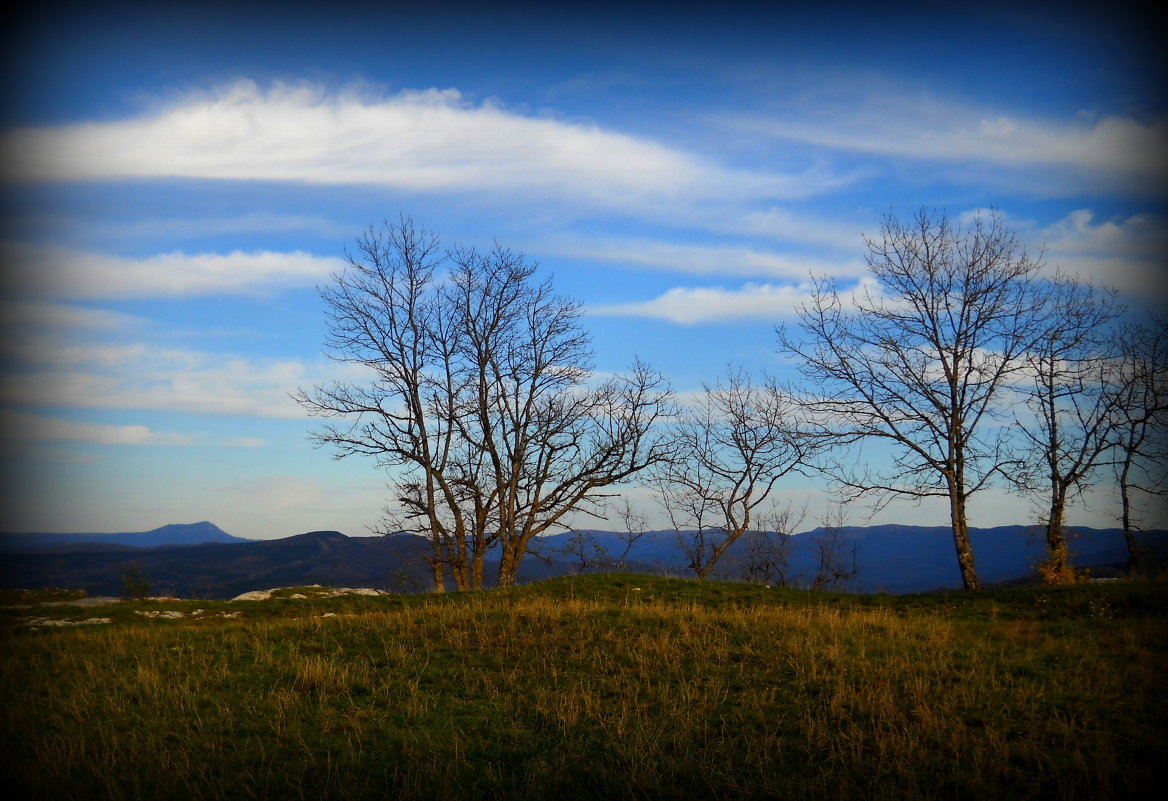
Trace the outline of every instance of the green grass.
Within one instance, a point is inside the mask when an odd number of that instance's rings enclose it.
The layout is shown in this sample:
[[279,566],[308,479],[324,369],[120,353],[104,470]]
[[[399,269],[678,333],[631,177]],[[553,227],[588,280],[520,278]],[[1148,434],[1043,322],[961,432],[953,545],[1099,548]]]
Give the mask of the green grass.
[[[1160,762],[1168,751],[1168,705],[1163,685],[1168,645],[1168,593],[1163,584],[1116,583],[929,596],[834,596],[746,585],[636,576],[601,575],[553,580],[507,590],[447,595],[281,599],[258,602],[164,602],[0,610],[0,654],[4,725],[0,769],[20,797],[63,799],[139,798],[196,799],[528,798],[1055,799],[1141,798],[1162,784]],[[28,617],[110,618],[110,623],[33,628]],[[184,612],[181,618],[144,617],[143,611]]]

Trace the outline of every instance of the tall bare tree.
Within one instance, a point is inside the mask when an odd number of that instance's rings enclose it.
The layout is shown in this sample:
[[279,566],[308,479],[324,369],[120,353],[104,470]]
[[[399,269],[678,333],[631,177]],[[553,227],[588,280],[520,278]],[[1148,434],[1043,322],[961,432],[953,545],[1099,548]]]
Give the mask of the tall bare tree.
[[1120,364],[1118,380],[1117,420],[1114,439],[1117,453],[1114,459],[1121,499],[1121,522],[1129,552],[1130,567],[1138,567],[1142,555],[1135,534],[1138,527],[1134,519],[1133,494],[1144,494],[1162,503],[1168,492],[1168,318],[1154,314],[1148,320],[1126,326],[1120,333]]
[[337,458],[365,455],[390,473],[394,499],[388,507],[383,532],[416,531],[432,539],[435,588],[442,590],[448,568],[458,589],[481,588],[487,556],[499,559],[498,586],[511,586],[534,538],[564,524],[569,513],[600,514],[608,489],[662,459],[666,451],[653,432],[657,419],[668,412],[672,394],[660,375],[638,361],[629,374],[593,385],[589,337],[580,325],[581,306],[554,293],[550,281],[535,282],[536,265],[508,249],[443,251],[436,236],[405,219],[371,229],[358,240],[356,254],[346,254],[347,265],[322,292],[329,328],[326,346],[332,358],[357,370],[361,377],[299,391],[296,399],[312,414],[335,420],[315,433],[316,442],[333,447]]
[[1026,449],[1018,469],[1011,472],[1011,479],[1022,489],[1038,496],[1046,507],[1042,522],[1047,548],[1047,559],[1037,567],[1045,584],[1068,584],[1077,580],[1070,561],[1066,516],[1068,503],[1088,489],[1097,470],[1102,467],[1113,444],[1113,430],[1119,398],[1115,385],[1114,322],[1121,312],[1114,293],[1058,276],[1044,290],[1045,313],[1041,333],[1023,358],[1025,366],[1019,386],[1028,415],[1015,418]]
[[754,513],[766,501],[777,481],[787,474],[801,470],[819,444],[802,422],[802,407],[785,391],[772,382],[756,386],[745,371],[729,369],[725,378],[713,385],[708,385],[673,428],[672,445],[673,457],[654,468],[651,477],[694,573],[704,579],[734,542],[752,527]]
[[1031,280],[1041,265],[1023,249],[997,213],[981,214],[963,228],[946,217],[922,210],[906,224],[890,214],[884,219],[879,237],[865,239],[868,266],[875,283],[863,283],[848,297],[826,278],[816,281],[811,300],[798,310],[798,330],[778,329],[783,351],[795,357],[815,390],[814,403],[822,419],[847,443],[879,442],[886,447],[880,456],[884,463],[863,465],[842,457],[822,465],[851,496],[926,498],[936,496],[948,499],[954,548],[965,588],[977,589],[978,581],[967,525],[967,504],[970,496],[986,487],[1007,464],[1004,433],[994,418],[1005,416],[999,404],[1003,388],[1034,340],[1038,319],[1038,302]]

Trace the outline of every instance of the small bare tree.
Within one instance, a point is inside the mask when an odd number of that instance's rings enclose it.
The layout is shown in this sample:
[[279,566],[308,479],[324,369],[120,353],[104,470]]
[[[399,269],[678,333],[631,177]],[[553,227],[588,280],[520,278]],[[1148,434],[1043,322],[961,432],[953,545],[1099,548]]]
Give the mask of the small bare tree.
[[622,527],[619,535],[623,548],[618,556],[610,556],[612,567],[619,572],[629,572],[629,556],[637,542],[644,537],[648,529],[648,517],[643,511],[634,506],[627,496],[622,496],[621,501],[616,506],[615,513],[620,520]]
[[794,579],[791,562],[793,535],[804,519],[806,510],[796,512],[789,506],[781,510],[774,507],[767,513],[758,515],[756,527],[742,535],[743,548],[738,575],[746,582],[771,586],[789,587],[793,585]]
[[1139,494],[1161,501],[1168,493],[1168,318],[1154,314],[1146,321],[1125,326],[1120,333],[1120,366],[1118,371],[1117,418],[1114,433],[1116,474],[1121,498],[1121,521],[1129,553],[1129,566],[1134,569],[1140,565],[1142,555],[1135,534],[1138,527],[1134,519],[1133,496]]
[[563,548],[558,549],[554,554],[570,559],[574,569],[582,573],[607,568],[612,564],[612,558],[607,548],[592,531],[573,530]]
[[811,535],[816,561],[816,574],[809,584],[812,590],[830,590],[845,586],[859,573],[858,544],[845,538],[843,531],[844,523],[844,514],[843,505],[833,507],[827,512],[821,524],[821,533]]
[[695,576],[705,578],[735,541],[752,528],[754,511],[766,502],[776,482],[789,473],[800,471],[819,444],[802,423],[801,406],[785,391],[772,382],[757,387],[745,371],[728,369],[726,377],[716,385],[706,385],[698,399],[672,429],[672,459],[659,463],[650,474]]
[[1040,498],[1045,507],[1043,524],[1048,556],[1037,568],[1045,584],[1072,584],[1077,577],[1071,565],[1066,524],[1067,505],[1091,486],[1092,478],[1105,461],[1112,444],[1118,397],[1113,376],[1115,338],[1111,326],[1122,311],[1114,293],[1062,277],[1052,280],[1044,296],[1046,312],[1041,334],[1023,357],[1022,387],[1028,418],[1016,417],[1026,453],[1009,477],[1019,488]]
[[965,588],[977,589],[978,581],[965,511],[970,496],[990,485],[991,479],[1008,466],[1004,431],[992,418],[1005,416],[1000,401],[1008,380],[1035,339],[1040,305],[1031,281],[1040,264],[1026,254],[997,213],[978,216],[964,229],[947,219],[922,210],[907,224],[888,214],[877,238],[866,238],[868,267],[876,283],[862,285],[848,298],[830,280],[817,281],[811,300],[799,310],[797,331],[778,329],[783,351],[799,360],[804,377],[815,387],[813,404],[821,419],[847,443],[881,442],[880,464],[865,464],[850,453],[820,465],[852,497],[873,494],[877,499],[943,497],[948,500],[955,552]]
[[[532,553],[550,562],[557,557],[569,559],[575,568],[582,572],[598,570],[628,572],[628,557],[633,547],[647,532],[647,516],[633,505],[627,496],[622,495],[618,503],[610,504],[610,513],[614,513],[620,519],[622,527],[620,531],[604,533],[612,535],[603,539],[619,541],[619,546],[610,547],[593,531],[573,530],[564,545],[549,552],[539,553],[533,548]],[[619,555],[615,548],[619,547]]]
[[670,411],[671,393],[660,375],[638,361],[630,374],[593,385],[589,337],[580,327],[581,305],[555,294],[550,281],[535,282],[536,265],[517,253],[498,247],[485,254],[473,249],[442,250],[436,237],[406,219],[371,230],[358,240],[356,255],[347,254],[347,266],[322,293],[330,330],[326,345],[332,358],[361,372],[362,378],[301,390],[296,399],[312,414],[336,420],[315,433],[316,442],[333,447],[337,458],[363,454],[391,473],[395,502],[388,506],[384,532],[415,531],[430,537],[435,588],[444,589],[444,568],[449,567],[458,589],[481,588],[487,554],[498,556],[498,586],[511,586],[534,538],[563,524],[569,513],[600,514],[609,489],[661,460],[667,453],[653,432],[658,419]]

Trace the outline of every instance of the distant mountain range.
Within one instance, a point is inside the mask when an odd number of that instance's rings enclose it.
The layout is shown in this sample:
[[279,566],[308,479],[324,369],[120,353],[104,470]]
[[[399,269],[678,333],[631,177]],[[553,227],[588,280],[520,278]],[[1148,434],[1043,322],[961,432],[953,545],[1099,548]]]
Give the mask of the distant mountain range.
[[[838,527],[835,534],[841,550],[850,556],[854,545],[857,574],[835,589],[864,593],[907,593],[962,587],[950,528],[895,525]],[[1035,566],[1044,556],[1044,539],[1036,527],[1018,525],[970,530],[978,575],[983,584],[996,584],[1033,579]],[[1096,575],[1116,575],[1129,556],[1121,529],[1074,528],[1070,547],[1075,567],[1092,569]],[[632,571],[646,569],[690,576],[675,531],[649,531],[632,545],[626,558]],[[809,587],[819,570],[819,544],[829,532],[822,527],[791,536],[785,573],[788,586]],[[746,539],[739,539],[719,561],[714,578],[740,579],[752,559]],[[605,532],[588,532],[582,544],[578,538],[575,551],[588,550],[589,537],[610,555],[620,555],[626,547],[622,535]],[[1157,559],[1168,559],[1168,531],[1151,531],[1138,534],[1144,552]],[[574,534],[568,533],[546,538],[544,550],[564,553]]]
[[419,581],[426,564],[422,560],[429,543],[419,538],[390,542],[380,537],[348,537],[336,531],[312,532],[274,540],[223,539],[219,529],[214,540],[197,544],[172,544],[148,545],[152,531],[132,540],[136,545],[100,541],[101,535],[47,547],[16,550],[10,546],[10,535],[0,535],[0,556],[0,586],[12,588],[59,587],[84,589],[90,595],[119,595],[123,589],[122,568],[134,566],[148,577],[152,593],[188,598],[227,598],[250,590],[313,584],[389,588],[404,591],[427,589]]
[[0,534],[0,551],[22,551],[62,546],[73,546],[97,544],[103,545],[114,544],[145,548],[169,545],[194,545],[212,542],[229,543],[243,543],[251,541],[231,535],[208,521],[190,524],[169,524],[147,532],[100,534],[39,533]]
[[[272,540],[248,540],[229,535],[209,522],[185,525],[170,525],[147,532],[115,534],[0,534],[0,588],[61,587],[86,590],[90,595],[119,595],[123,588],[123,571],[131,565],[148,577],[153,593],[189,598],[229,598],[245,591],[316,583],[328,586],[372,587],[401,593],[430,590],[433,576],[425,560],[431,549],[426,539],[405,533],[389,537],[349,537],[337,531],[318,531]],[[836,588],[857,592],[907,593],[961,587],[949,528],[885,525],[839,528],[834,534],[849,554],[854,545],[858,574]],[[612,568],[611,558],[626,552],[622,534],[588,530],[549,536],[540,541],[540,556],[529,556],[521,566],[520,581]],[[1033,578],[1033,566],[1042,556],[1042,542],[1031,526],[970,529],[979,576],[986,585]],[[623,566],[629,571],[691,576],[675,532],[647,531],[628,549]],[[1071,544],[1076,566],[1093,568],[1097,575],[1113,574],[1128,559],[1122,531],[1079,528]],[[809,587],[818,567],[818,543],[829,533],[822,528],[792,536],[787,554],[787,581],[791,586]],[[742,540],[723,557],[716,578],[740,579],[752,556]],[[1168,530],[1141,533],[1144,549],[1160,559],[1168,558]],[[488,559],[486,575],[493,575],[498,564]]]

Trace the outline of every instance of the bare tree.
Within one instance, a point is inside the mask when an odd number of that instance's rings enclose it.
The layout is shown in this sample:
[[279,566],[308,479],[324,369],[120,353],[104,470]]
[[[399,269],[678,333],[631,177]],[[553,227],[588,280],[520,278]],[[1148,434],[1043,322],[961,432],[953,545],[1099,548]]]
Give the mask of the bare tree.
[[1039,268],[995,213],[978,216],[964,229],[944,216],[922,210],[906,225],[889,213],[877,238],[866,238],[867,264],[876,283],[863,283],[849,299],[825,278],[816,282],[811,300],[798,310],[799,334],[779,328],[781,347],[800,361],[802,372],[815,388],[813,404],[824,423],[852,445],[873,441],[886,445],[879,465],[865,465],[843,457],[821,466],[852,498],[869,494],[884,502],[894,496],[948,498],[955,553],[966,589],[977,589],[978,581],[965,512],[969,497],[987,486],[1007,464],[1004,432],[993,420],[1004,415],[998,402],[1009,377],[1034,340],[1039,306],[1030,280]]
[[347,265],[322,292],[329,328],[326,346],[332,358],[359,371],[362,377],[299,391],[296,399],[312,414],[336,420],[315,433],[316,442],[333,447],[337,458],[363,454],[391,473],[394,502],[388,506],[383,532],[415,531],[431,538],[435,588],[444,589],[444,568],[449,567],[458,589],[481,588],[488,553],[498,557],[498,586],[512,585],[533,538],[563,524],[568,513],[600,514],[608,489],[662,459],[666,452],[653,433],[657,419],[668,412],[672,395],[661,376],[638,361],[629,375],[592,385],[590,339],[580,326],[581,306],[555,294],[550,281],[535,283],[536,266],[520,254],[497,246],[486,254],[473,249],[442,250],[436,237],[404,219],[369,231],[357,241],[357,254],[346,254]]
[[816,573],[810,584],[812,590],[829,590],[844,586],[859,573],[858,543],[846,540],[843,530],[845,516],[843,506],[839,504],[828,511],[821,524],[821,533],[811,535],[816,561]]
[[1118,397],[1111,372],[1115,367],[1113,323],[1121,312],[1114,293],[1059,277],[1051,281],[1044,295],[1046,314],[1041,334],[1023,358],[1025,369],[1021,388],[1029,418],[1017,417],[1017,430],[1021,433],[1026,450],[1011,478],[1018,487],[1044,500],[1045,508],[1043,524],[1048,556],[1037,568],[1045,584],[1068,584],[1077,580],[1070,561],[1066,515],[1068,503],[1090,488],[1093,474],[1101,467],[1112,444]]
[[[600,537],[595,531],[574,530],[563,546],[543,553],[534,547],[530,551],[550,564],[556,557],[569,559],[580,572],[600,570],[628,571],[628,557],[633,547],[647,532],[647,516],[633,505],[628,497],[622,495],[619,502],[611,505],[617,517],[621,520],[622,530],[604,533],[609,536]],[[616,546],[621,550],[617,555]]]
[[752,515],[767,499],[777,480],[802,468],[819,444],[802,423],[801,406],[787,393],[772,382],[757,387],[742,370],[728,369],[726,378],[714,385],[705,385],[703,393],[673,428],[673,459],[661,462],[652,472],[653,481],[695,576],[705,578],[732,544],[753,525]]
[[563,547],[555,551],[557,555],[573,560],[573,567],[582,573],[588,571],[608,568],[613,562],[611,555],[606,547],[593,532],[578,530],[574,530]]
[[743,534],[742,539],[744,546],[738,574],[742,579],[750,583],[787,587],[793,584],[791,559],[793,547],[793,535],[805,517],[806,509],[796,512],[789,506],[783,509],[772,507],[769,512],[757,515],[756,526]]
[[1118,379],[1117,420],[1113,437],[1117,453],[1114,459],[1121,499],[1121,522],[1129,552],[1130,568],[1138,567],[1142,555],[1135,536],[1138,527],[1133,518],[1133,494],[1142,494],[1161,500],[1168,494],[1168,367],[1168,318],[1154,314],[1148,321],[1123,327],[1120,336],[1121,355]]
[[648,517],[643,511],[635,507],[627,496],[622,496],[620,503],[616,505],[615,513],[621,521],[622,527],[619,536],[623,547],[619,556],[610,556],[612,566],[619,572],[629,572],[629,556],[636,543],[646,535],[648,528]]

